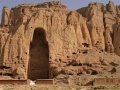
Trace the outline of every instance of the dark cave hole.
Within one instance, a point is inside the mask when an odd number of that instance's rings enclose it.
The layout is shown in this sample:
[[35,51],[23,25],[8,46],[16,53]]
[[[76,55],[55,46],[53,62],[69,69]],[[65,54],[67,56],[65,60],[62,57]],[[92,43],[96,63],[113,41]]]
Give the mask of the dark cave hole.
[[30,54],[29,58],[30,57],[29,61],[28,72],[28,78],[33,80],[40,79],[48,79],[49,77],[49,50],[48,43],[46,39],[46,34],[44,29],[42,28],[36,28],[34,31],[32,43],[31,41],[30,45],[30,49],[29,56]]

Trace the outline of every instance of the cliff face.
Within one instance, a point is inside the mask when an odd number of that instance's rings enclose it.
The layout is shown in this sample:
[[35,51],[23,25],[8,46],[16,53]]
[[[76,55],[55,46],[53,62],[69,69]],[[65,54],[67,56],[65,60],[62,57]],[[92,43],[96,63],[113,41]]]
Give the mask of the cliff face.
[[[19,5],[16,7],[9,10],[5,7],[3,10],[2,22],[1,25],[5,28],[10,30],[5,33],[5,37],[2,32],[0,40],[0,46],[1,54],[0,52],[1,60],[1,66],[4,66],[10,69],[14,77],[18,79],[24,79],[31,78],[29,79],[48,78],[53,78],[61,74],[73,74],[77,75],[85,72],[91,74],[95,71],[99,73],[99,69],[103,70],[100,67],[90,69],[89,65],[85,70],[86,65],[91,64],[95,65],[96,62],[98,67],[99,65],[101,57],[107,61],[111,63],[113,59],[107,59],[103,56],[105,52],[115,53],[120,56],[120,42],[119,38],[120,18],[120,9],[118,6],[117,9],[111,1],[105,6],[102,4],[97,3],[89,4],[88,7],[82,8],[76,11],[70,11],[63,5],[59,2],[48,2],[43,4],[33,5]],[[110,55],[111,58],[117,58],[114,62],[118,62],[119,57]],[[94,56],[98,55],[98,58]],[[99,54],[98,52],[103,53]],[[82,66],[80,65],[85,64]],[[4,31],[6,30],[1,30]]]
[[116,7],[113,2],[110,1],[105,7],[103,4],[96,3],[90,4],[89,3],[88,7],[87,7],[80,9],[76,10],[85,17],[87,18],[87,22],[89,31],[90,33],[93,46],[98,47],[102,47],[100,48],[108,52],[113,53],[115,48],[116,50],[115,50],[115,54],[116,53],[119,55],[118,51],[116,51],[117,50],[119,49],[116,49],[116,45],[117,46],[119,45],[114,44],[114,40],[115,42],[116,40],[117,39],[115,34],[117,33],[116,30],[118,25],[118,21],[119,15],[118,16],[119,8],[118,6],[116,10]]

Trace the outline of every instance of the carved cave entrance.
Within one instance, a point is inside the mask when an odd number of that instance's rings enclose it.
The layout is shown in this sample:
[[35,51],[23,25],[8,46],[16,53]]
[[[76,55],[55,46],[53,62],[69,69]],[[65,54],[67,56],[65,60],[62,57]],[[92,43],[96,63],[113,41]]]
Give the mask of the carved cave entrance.
[[48,79],[49,77],[49,50],[48,43],[46,39],[46,37],[45,30],[42,28],[36,28],[34,31],[32,43],[31,41],[30,45],[30,49],[29,56],[30,54],[29,58],[31,59],[29,59],[28,74],[28,78],[32,80],[41,79]]

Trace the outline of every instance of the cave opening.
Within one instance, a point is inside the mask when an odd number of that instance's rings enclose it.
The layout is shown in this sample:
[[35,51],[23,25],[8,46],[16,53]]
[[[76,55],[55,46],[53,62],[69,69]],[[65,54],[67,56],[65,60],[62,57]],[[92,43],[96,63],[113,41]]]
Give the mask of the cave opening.
[[34,80],[39,79],[48,79],[49,77],[49,48],[48,43],[46,39],[46,34],[44,29],[42,28],[37,28],[34,30],[33,39],[30,44],[29,57],[28,72],[28,79]]

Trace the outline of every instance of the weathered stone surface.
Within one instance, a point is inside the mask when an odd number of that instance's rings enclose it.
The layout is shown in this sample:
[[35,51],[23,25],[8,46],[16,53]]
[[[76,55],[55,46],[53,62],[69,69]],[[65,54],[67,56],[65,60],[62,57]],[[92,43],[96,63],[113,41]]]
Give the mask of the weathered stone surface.
[[3,61],[2,63],[3,57],[4,47],[7,40],[8,34],[8,29],[6,28],[0,28],[0,65],[2,65]]
[[9,24],[10,14],[10,10],[6,7],[4,7],[2,12],[2,16],[1,25],[4,26],[8,26]]
[[[120,16],[119,12],[120,10],[119,6],[115,7],[115,5],[111,1],[105,6],[100,3],[91,3],[86,7],[73,11],[68,10],[66,6],[62,5],[59,1],[55,1],[51,2],[46,2],[42,4],[33,5],[29,4],[25,4],[19,5],[13,8],[9,11],[8,9],[4,8],[3,10],[2,29],[0,32],[0,67],[12,71],[4,75],[10,76],[15,79],[33,79],[31,80],[37,79],[58,78],[61,74],[64,75],[78,76],[87,75],[91,75],[106,74],[108,75],[113,73],[109,72],[115,68],[117,73],[119,72],[119,68],[120,58],[118,55],[120,55],[120,42],[119,38],[120,34],[119,35],[120,23]],[[115,64],[119,65],[113,66],[113,60]],[[117,55],[113,54],[116,53]]]
[[106,5],[107,12],[108,11],[113,14],[116,14],[117,13],[116,8],[116,7],[112,1],[108,1],[110,2]]

